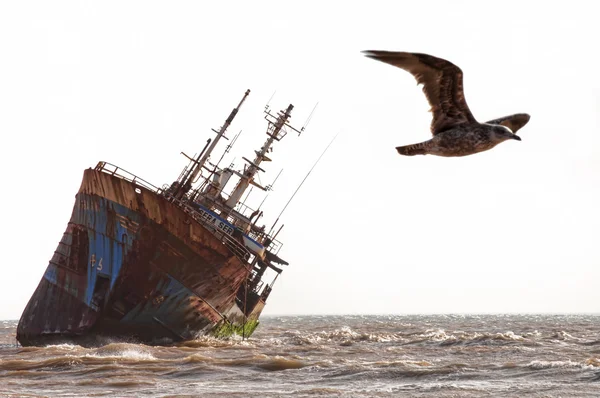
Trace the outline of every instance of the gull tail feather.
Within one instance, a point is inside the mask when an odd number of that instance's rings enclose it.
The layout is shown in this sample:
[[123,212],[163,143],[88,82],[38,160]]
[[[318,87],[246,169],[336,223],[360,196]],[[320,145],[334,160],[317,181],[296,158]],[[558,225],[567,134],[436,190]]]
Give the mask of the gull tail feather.
[[426,142],[422,142],[424,143],[412,144],[414,145],[400,146],[396,147],[396,151],[397,150],[399,154],[407,156],[422,155],[428,154],[427,153]]

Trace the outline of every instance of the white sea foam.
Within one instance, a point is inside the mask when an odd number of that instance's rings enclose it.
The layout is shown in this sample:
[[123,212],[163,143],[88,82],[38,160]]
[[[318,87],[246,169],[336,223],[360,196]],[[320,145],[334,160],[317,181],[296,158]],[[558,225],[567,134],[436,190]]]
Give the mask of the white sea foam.
[[589,362],[589,360],[584,363],[574,361],[570,360],[562,361],[553,361],[535,360],[530,362],[527,366],[532,369],[539,370],[557,368],[561,368],[565,369],[569,368],[594,369],[598,367],[600,363],[596,364]]
[[333,317],[273,318],[265,320],[249,341],[222,340],[203,337],[193,341],[170,345],[166,347],[107,341],[102,347],[88,348],[67,344],[44,347],[0,347],[0,372],[10,372],[1,392],[20,396],[24,394],[86,396],[110,390],[110,396],[168,395],[277,396],[295,396],[294,392],[308,392],[302,396],[332,395],[339,390],[339,396],[364,397],[426,396],[435,397],[525,396],[541,392],[553,396],[596,396],[597,382],[600,378],[599,333],[600,318],[574,318],[577,322],[563,322],[564,317],[483,316],[478,318],[445,316],[352,317]]
[[98,348],[94,352],[88,353],[84,356],[95,358],[113,358],[119,360],[137,360],[141,361],[146,360],[154,360],[156,359],[152,354],[148,348],[131,344],[110,344],[110,345]]
[[446,341],[450,339],[456,339],[456,336],[447,334],[445,330],[441,329],[429,329],[431,330],[426,330],[424,334],[419,335],[419,337],[426,338],[424,339],[441,342],[442,341]]
[[556,338],[558,338],[560,340],[581,340],[578,338],[573,336],[565,331],[560,331],[556,333]]
[[351,345],[356,342],[377,342],[382,343],[396,341],[406,341],[402,337],[397,334],[391,333],[360,333],[347,326],[329,331],[312,332],[310,333],[294,331],[285,332],[284,336],[290,339],[295,344],[300,345],[307,344],[316,345],[334,342],[346,346]]
[[520,335],[518,335],[511,331],[508,331],[504,333],[497,333],[495,336],[502,339],[506,339],[511,340],[520,341],[524,340],[524,337]]
[[83,348],[81,346],[72,344],[64,343],[63,344],[51,345],[46,346],[46,348],[53,348],[62,350],[66,350],[70,351],[79,349]]

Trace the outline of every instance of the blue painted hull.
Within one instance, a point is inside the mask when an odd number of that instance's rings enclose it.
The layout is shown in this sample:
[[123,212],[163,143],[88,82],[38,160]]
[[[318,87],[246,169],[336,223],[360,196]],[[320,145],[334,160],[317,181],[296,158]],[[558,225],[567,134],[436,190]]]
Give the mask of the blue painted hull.
[[[235,322],[241,313],[236,303],[236,295],[249,275],[249,268],[207,229],[189,217],[179,208],[154,192],[138,187],[134,183],[89,168],[85,173],[68,226],[37,288],[24,311],[17,329],[17,337],[22,345],[38,345],[61,341],[77,341],[81,343],[102,343],[105,338],[133,340],[156,343],[190,339],[208,333],[226,323]],[[259,303],[251,316],[257,319],[264,304]]]

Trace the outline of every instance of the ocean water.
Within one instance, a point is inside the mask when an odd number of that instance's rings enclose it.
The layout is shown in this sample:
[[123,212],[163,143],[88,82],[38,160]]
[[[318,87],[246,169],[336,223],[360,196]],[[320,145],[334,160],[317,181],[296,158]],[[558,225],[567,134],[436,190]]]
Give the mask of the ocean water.
[[308,316],[264,317],[253,338],[222,340],[206,338],[166,347],[114,342],[95,348],[86,348],[69,344],[26,348],[15,345],[16,321],[0,321],[0,396],[94,397],[99,396],[135,397],[150,396],[249,397],[501,397],[600,397],[600,315],[516,315],[449,316]]

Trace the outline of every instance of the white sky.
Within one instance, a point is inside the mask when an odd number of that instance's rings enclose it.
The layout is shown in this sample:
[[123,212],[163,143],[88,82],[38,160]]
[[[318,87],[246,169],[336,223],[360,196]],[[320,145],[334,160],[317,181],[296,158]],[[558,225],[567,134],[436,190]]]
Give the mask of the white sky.
[[[320,104],[308,130],[299,138],[291,134],[276,147],[260,181],[267,185],[283,167],[283,174],[265,203],[269,225],[334,134],[342,132],[285,213],[281,256],[292,263],[281,276],[264,313],[275,314],[396,313],[598,312],[600,307],[600,139],[599,27],[593,2],[501,2],[413,1],[365,2],[207,2],[104,1],[0,2],[0,180],[3,186],[0,201],[2,272],[0,280],[0,319],[17,319],[36,287],[67,224],[83,170],[101,160],[112,162],[159,186],[173,181],[186,163],[180,152],[199,152],[213,129],[219,127],[248,87],[253,91],[230,129],[230,136],[243,128],[244,134],[226,161],[252,156],[265,139],[262,107],[276,90],[271,106],[276,111],[294,103],[293,122],[301,126],[316,102]],[[428,140],[430,117],[425,97],[407,72],[363,57],[359,51],[367,49],[423,52],[448,59],[462,68],[467,102],[480,122],[521,111],[532,115],[530,123],[519,132],[523,142],[507,142],[490,151],[464,158],[400,157],[393,147]],[[254,194],[248,204],[257,205],[264,197]]]

